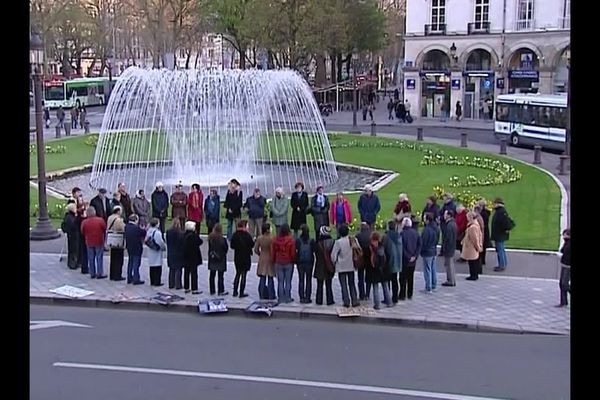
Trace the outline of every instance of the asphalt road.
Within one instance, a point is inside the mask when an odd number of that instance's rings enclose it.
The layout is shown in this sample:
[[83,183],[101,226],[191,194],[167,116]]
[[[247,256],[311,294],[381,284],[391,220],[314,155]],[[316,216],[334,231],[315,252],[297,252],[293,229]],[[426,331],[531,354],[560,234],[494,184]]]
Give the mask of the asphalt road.
[[473,400],[520,399],[570,399],[570,337],[453,332],[334,321],[321,321],[275,318],[270,319],[220,315],[204,316],[189,313],[48,306],[30,306],[30,321],[60,320],[91,326],[38,328],[30,331],[30,399],[140,400],[159,399],[307,399],[469,399]]

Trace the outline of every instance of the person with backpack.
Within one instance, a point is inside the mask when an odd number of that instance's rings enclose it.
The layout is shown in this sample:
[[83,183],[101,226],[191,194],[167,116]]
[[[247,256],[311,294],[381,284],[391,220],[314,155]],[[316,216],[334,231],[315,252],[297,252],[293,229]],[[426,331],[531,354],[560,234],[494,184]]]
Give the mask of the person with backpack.
[[210,295],[215,295],[215,277],[217,277],[217,292],[218,296],[225,296],[229,294],[224,288],[224,274],[227,269],[227,253],[229,249],[227,241],[223,235],[223,230],[221,224],[217,223],[213,227],[211,232],[208,236],[208,257],[209,285]]
[[163,250],[166,250],[166,245],[163,239],[162,234],[159,228],[159,222],[158,218],[150,218],[150,226],[146,234],[145,243],[148,248],[147,255],[149,267],[150,283],[151,286],[159,287],[163,285],[161,282]]
[[491,225],[491,240],[494,241],[497,254],[498,266],[494,268],[494,272],[502,272],[506,270],[507,266],[507,259],[505,247],[505,242],[509,240],[509,232],[515,227],[515,223],[510,217],[505,207],[502,199],[498,197],[493,201],[494,212]]
[[184,246],[184,293],[190,293],[190,286],[192,294],[201,294],[202,292],[198,290],[198,266],[202,264],[202,257],[200,248],[203,242],[199,235],[195,233],[196,227],[195,221],[188,221],[185,223]]
[[126,249],[128,254],[127,279],[127,284],[139,285],[144,284],[144,281],[140,280],[140,276],[139,272],[143,250],[143,242],[147,232],[139,226],[139,218],[135,213],[128,217],[128,222],[125,227],[125,232],[124,236]]
[[402,238],[397,229],[395,220],[388,221],[388,228],[382,240],[384,246],[386,259],[385,278],[385,282],[384,286],[387,286],[391,281],[391,299],[393,304],[398,303],[399,287],[399,274],[402,270]]
[[261,236],[259,236],[255,243],[254,250],[255,254],[259,256],[257,267],[257,274],[259,277],[259,285],[258,289],[259,293],[259,298],[262,300],[273,300],[276,298],[274,284],[275,271],[273,263],[271,259],[271,246],[273,239],[271,235],[271,225],[268,223],[264,223],[261,230]]
[[236,231],[232,236],[230,246],[234,251],[234,261],[236,272],[233,285],[233,296],[237,297],[239,292],[239,297],[242,298],[249,296],[245,293],[246,279],[247,273],[251,267],[251,259],[254,246],[254,241],[252,236],[248,231],[248,223],[245,219],[238,222]]
[[570,228],[567,228],[562,232],[564,243],[560,251],[562,254],[560,261],[561,265],[561,270],[559,283],[560,293],[560,303],[554,307],[560,308],[568,306],[568,295],[571,291],[570,284],[571,275],[570,250]]
[[311,303],[312,285],[312,276],[315,259],[315,240],[310,238],[308,225],[304,224],[300,228],[301,233],[295,244],[297,253],[296,256],[296,261],[299,277],[299,284],[298,291],[300,299],[300,303],[307,304]]
[[173,289],[178,290],[182,289],[182,274],[184,263],[183,247],[184,245],[184,232],[179,219],[173,219],[172,226],[166,233],[167,255],[167,264],[169,269],[168,284],[169,289]]
[[331,251],[334,245],[334,241],[331,236],[331,229],[326,226],[321,227],[319,238],[316,245],[315,258],[315,263],[314,276],[317,280],[316,301],[314,302],[318,305],[323,305],[323,285],[325,286],[326,302],[327,305],[331,305],[335,304],[333,295],[332,284],[333,277],[335,273],[335,269],[331,257]]
[[385,252],[385,248],[382,242],[380,234],[375,230],[371,235],[370,241],[365,253],[366,268],[366,280],[372,285],[373,293],[373,306],[375,310],[380,310],[380,283],[383,290],[384,297],[383,302],[390,308],[393,304],[390,297],[389,288],[386,280],[385,271],[387,267],[387,262]]
[[355,274],[355,264],[362,262],[363,253],[355,237],[349,237],[349,230],[348,226],[344,224],[340,228],[338,232],[340,237],[334,243],[331,254],[331,260],[338,275],[341,287],[342,298],[344,307],[349,308],[352,304],[352,307],[358,307],[360,304],[357,297],[356,288],[354,280]]

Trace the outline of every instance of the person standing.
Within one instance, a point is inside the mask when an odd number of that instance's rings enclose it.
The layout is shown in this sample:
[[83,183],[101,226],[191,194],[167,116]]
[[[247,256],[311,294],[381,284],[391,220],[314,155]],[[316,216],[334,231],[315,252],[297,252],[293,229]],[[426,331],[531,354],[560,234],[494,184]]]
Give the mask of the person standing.
[[494,268],[494,271],[499,272],[505,271],[507,267],[507,259],[505,247],[505,243],[509,240],[509,232],[514,228],[515,224],[507,212],[502,199],[497,197],[494,201],[494,213],[492,218],[491,231],[491,240],[494,240],[498,261],[498,266]]
[[331,305],[335,304],[333,296],[332,283],[333,277],[335,273],[335,269],[331,257],[331,251],[335,242],[331,237],[331,231],[329,227],[323,225],[320,232],[319,238],[316,245],[314,277],[317,279],[316,302],[317,305],[323,305],[323,285],[325,285],[326,303],[327,305]]
[[80,235],[80,231],[77,222],[77,212],[75,203],[69,203],[66,208],[66,212],[60,228],[67,237],[67,264],[68,268],[73,270],[77,269],[78,261]]
[[353,246],[360,247],[357,242],[355,244],[351,243],[357,239],[348,237],[349,231],[348,225],[342,225],[338,231],[339,237],[334,243],[331,254],[331,259],[339,278],[341,289],[343,303],[346,308],[359,306],[354,279]]
[[251,234],[247,231],[248,223],[244,220],[240,220],[238,223],[236,232],[232,236],[230,245],[234,252],[234,261],[236,272],[233,284],[233,296],[237,297],[239,292],[239,297],[242,298],[249,296],[245,292],[247,272],[251,269],[251,259],[254,245],[254,241]]
[[288,199],[285,195],[282,187],[278,187],[275,191],[275,195],[271,201],[271,216],[272,222],[276,229],[276,233],[278,234],[281,226],[285,223],[288,223],[288,217],[289,203]]
[[118,191],[120,194],[120,200],[122,207],[123,218],[127,218],[133,214],[132,204],[131,199],[126,189],[126,185],[122,182],[118,184]]
[[387,105],[388,113],[388,120],[392,120],[394,119],[393,114],[395,106],[394,102],[392,98],[391,97]]
[[254,250],[255,254],[259,256],[257,267],[257,275],[259,278],[259,284],[258,289],[260,300],[274,300],[276,297],[274,284],[275,270],[271,255],[271,246],[273,239],[270,232],[271,227],[269,223],[264,223],[261,230],[262,234],[258,238],[255,243]]
[[179,219],[173,219],[172,226],[166,233],[167,255],[167,265],[169,269],[168,284],[169,289],[173,289],[178,290],[182,289],[182,273],[184,266],[184,232],[181,226]]
[[399,200],[396,205],[393,212],[394,216],[397,220],[401,220],[405,217],[410,217],[412,209],[407,194],[401,193],[399,196]]
[[384,296],[384,303],[390,308],[393,304],[390,297],[388,283],[386,276],[387,263],[385,253],[385,246],[383,245],[379,232],[373,231],[371,236],[367,250],[364,254],[366,263],[366,278],[373,288],[373,302],[375,311],[380,309],[380,284],[382,288]]
[[406,117],[407,117],[411,116],[410,112],[411,108],[411,105],[408,99],[405,99],[404,106]]
[[80,113],[79,111],[80,117],[80,127],[85,129],[86,124],[87,120],[87,111],[85,107],[85,104],[82,104],[80,108]]
[[559,252],[562,253],[560,261],[561,265],[560,280],[559,279],[560,297],[560,303],[554,306],[559,308],[568,306],[568,296],[571,292],[570,284],[571,274],[570,249],[571,246],[570,241],[570,228],[568,228],[563,231],[563,238],[564,242],[562,247]]
[[[159,181],[155,184],[155,189],[151,195],[152,217],[159,219],[159,224],[161,232],[165,233],[165,224],[167,216],[169,203],[169,197],[167,193],[164,189],[163,183]],[[184,225],[180,223],[181,227]]]
[[[457,204],[456,209],[455,220],[457,227],[457,235],[456,248],[462,255],[462,240],[465,236],[468,223],[467,215],[469,211],[461,204]],[[456,261],[463,264],[466,260],[465,261],[460,254],[459,257]]]
[[145,242],[148,248],[147,255],[149,267],[150,283],[151,286],[159,287],[163,285],[161,282],[163,250],[166,250],[166,245],[163,239],[163,235],[159,228],[159,220],[153,217],[150,221],[150,226],[146,233]]
[[321,185],[317,187],[316,194],[313,196],[311,208],[311,214],[313,215],[314,223],[314,228],[315,232],[319,232],[321,226],[329,226],[329,212],[330,206],[328,198],[324,193],[324,189]]
[[[132,204],[133,212],[138,215],[139,219],[139,224],[144,227],[147,226],[150,218],[150,209],[151,205],[145,197],[144,189],[140,189],[136,194],[133,200]],[[160,225],[160,218],[154,217],[159,219],[159,227]]]
[[196,222],[196,229],[198,234],[200,233],[200,229],[203,216],[204,197],[203,193],[199,184],[195,183],[191,185],[191,190],[188,196],[187,205],[187,219]]
[[244,207],[247,210],[249,218],[248,225],[249,229],[249,233],[254,240],[260,235],[260,231],[264,219],[265,213],[266,200],[264,196],[261,195],[259,188],[255,188],[253,195],[247,198]]
[[56,114],[58,122],[57,126],[61,128],[64,128],[64,124],[65,114],[64,110],[62,106],[59,106],[59,107],[57,110]]
[[426,215],[424,214],[429,213],[433,214],[434,218],[439,223],[441,218],[442,219],[445,217],[442,215],[440,215],[440,208],[437,203],[437,199],[434,194],[433,196],[429,196],[426,200],[426,204],[423,210],[421,215]]
[[123,215],[123,209],[122,205],[120,201],[121,197],[120,193],[118,191],[113,193],[111,200],[110,198],[109,207],[109,213],[112,214],[112,210],[116,207],[120,207],[121,208],[121,212]]
[[433,218],[433,214],[426,214],[424,219],[425,223],[425,227],[422,232],[421,237],[421,250],[420,254],[423,259],[423,270],[425,285],[424,293],[429,294],[436,290],[437,284],[437,276],[435,260],[436,252],[436,247],[440,237],[440,230]]
[[280,230],[280,234],[274,239],[271,245],[271,255],[275,268],[278,286],[277,295],[279,303],[289,303],[293,301],[291,294],[291,285],[293,274],[293,264],[295,260],[296,253],[295,242],[290,233],[289,225],[283,224]]
[[214,226],[220,222],[220,198],[218,194],[216,189],[210,189],[210,194],[206,199],[204,203],[204,212],[209,236],[214,228]]
[[[444,228],[446,222],[444,218],[445,211],[449,210],[453,210],[453,215],[456,216],[456,206],[453,199],[453,195],[450,193],[445,193],[442,198],[443,200],[443,204],[439,211],[439,218],[440,226],[442,234],[442,241],[445,239],[443,238],[444,232]],[[439,255],[442,256],[441,249]]]
[[371,102],[368,106],[368,112],[370,120],[372,121],[374,120],[373,115],[373,113],[374,107],[372,103]]
[[456,272],[454,262],[454,256],[456,251],[457,229],[456,223],[454,219],[454,211],[450,210],[446,210],[443,217],[445,222],[442,234],[442,244],[441,253],[444,258],[444,265],[447,277],[446,282],[442,283],[442,286],[452,287],[456,286]]
[[134,214],[129,217],[128,222],[125,227],[125,243],[128,256],[127,279],[128,284],[140,285],[145,283],[140,278],[139,268],[140,269],[143,250],[143,242],[147,232],[139,226],[139,217]]
[[[362,262],[364,264],[357,269],[358,275],[358,282],[359,300],[366,300],[370,298],[371,284],[365,281],[365,276],[366,273],[365,268],[366,262]],[[359,233],[355,236],[362,250],[364,255],[369,245],[372,231],[370,225],[365,222],[361,223],[361,224]]]
[[112,214],[111,209],[110,201],[106,196],[107,190],[101,187],[98,191],[98,195],[92,198],[89,205],[94,207],[97,216],[107,221],[108,216]]
[[456,102],[455,111],[456,121],[461,121],[462,117],[462,106],[460,101],[458,101]]
[[71,127],[72,129],[76,129],[77,127],[77,118],[78,114],[77,113],[77,107],[72,107],[70,111],[71,119]]
[[489,225],[490,221],[490,212],[487,208],[486,199],[481,199],[478,203],[481,209],[480,215],[483,220],[484,224],[483,237],[483,249],[481,255],[481,262],[482,266],[486,266],[486,252],[487,248],[491,247],[490,233],[490,229]]
[[299,277],[299,282],[298,291],[300,299],[300,303],[307,304],[311,303],[312,287],[312,277],[315,258],[315,250],[316,244],[314,240],[309,237],[309,226],[305,224],[300,227],[301,232],[300,237],[296,239],[295,248],[296,246],[296,258],[295,256]]
[[415,228],[413,230],[411,218],[405,217],[402,221],[402,230],[401,234],[402,238],[403,250],[402,254],[403,258],[403,263],[402,270],[400,274],[400,287],[399,300],[412,299],[414,282],[414,273],[417,260],[421,250],[421,238]]
[[76,187],[72,189],[73,200],[76,207],[76,219],[77,229],[80,235],[79,240],[79,248],[77,260],[78,262],[78,266],[82,274],[89,274],[88,262],[87,249],[84,238],[81,235],[81,226],[83,222],[86,218],[86,212],[85,212],[87,204],[84,199],[80,187]]
[[236,179],[232,179],[228,185],[228,189],[225,200],[224,205],[225,210],[226,208],[226,218],[228,222],[227,229],[227,237],[230,241],[233,233],[233,226],[236,225],[241,217],[241,211],[243,204],[243,192],[239,189],[240,185]]
[[218,296],[225,296],[229,293],[225,291],[224,282],[224,274],[227,269],[227,255],[229,248],[227,241],[223,235],[223,230],[220,223],[217,223],[212,227],[211,232],[208,236],[208,257],[209,285],[210,295],[215,295],[215,277],[217,277],[217,292]]
[[44,107],[44,119],[46,128],[49,128],[50,126],[50,120],[51,122],[50,114],[50,110],[48,106]]
[[348,201],[341,192],[337,192],[336,199],[330,209],[330,221],[336,226],[336,230],[339,230],[340,226],[344,224],[349,225],[352,221],[352,216],[350,206]]
[[180,223],[184,226],[187,219],[187,194],[183,191],[181,182],[175,185],[175,191],[176,192],[172,193],[170,201],[172,206],[172,217],[173,219],[177,218],[180,219]]
[[402,271],[402,263],[403,259],[402,255],[403,247],[401,234],[396,229],[396,222],[392,220],[388,222],[387,230],[382,240],[383,246],[385,250],[386,265],[384,270],[385,274],[384,275],[385,281],[384,286],[387,286],[391,281],[391,299],[393,304],[398,303],[399,287],[399,275]]
[[485,224],[482,216],[481,215],[481,208],[478,204],[473,207],[473,211],[475,215],[475,219],[480,228],[482,241],[482,252],[481,250],[479,254],[480,256],[479,269],[478,273],[481,274],[483,273],[482,268],[481,258],[482,258],[484,244]]
[[364,188],[364,192],[361,195],[358,202],[358,208],[361,220],[361,222],[367,223],[373,229],[379,212],[381,208],[380,203],[378,196],[374,193],[371,185],[367,184]]
[[88,264],[88,268],[92,279],[103,279],[107,277],[103,272],[103,255],[106,233],[106,222],[101,218],[97,216],[94,207],[90,206],[86,211],[87,216],[81,225],[81,232],[87,248]]
[[196,232],[195,222],[191,221],[187,221],[185,224],[184,245],[184,289],[185,293],[189,293],[191,288],[192,295],[201,294],[202,292],[198,290],[198,266],[202,264],[202,257],[200,248],[203,243],[203,241]]
[[294,232],[294,236],[298,237],[298,230],[302,224],[306,224],[307,220],[306,217],[309,205],[308,196],[304,189],[304,184],[301,182],[297,182],[295,186],[296,191],[292,194],[290,202],[292,210],[292,214],[290,227]]
[[472,211],[467,213],[468,226],[462,242],[462,246],[461,257],[468,261],[469,269],[469,276],[465,280],[478,280],[478,277],[481,266],[480,265],[480,254],[482,247],[483,239],[480,227],[476,220],[476,214]]
[[[122,270],[124,262],[124,248],[120,247],[112,247],[109,249],[110,253],[109,274],[109,279],[115,281],[121,281],[126,279],[122,275]],[[124,235],[125,223],[121,215],[122,212],[121,207],[114,207],[111,214],[108,218],[107,223],[107,232],[112,232]]]

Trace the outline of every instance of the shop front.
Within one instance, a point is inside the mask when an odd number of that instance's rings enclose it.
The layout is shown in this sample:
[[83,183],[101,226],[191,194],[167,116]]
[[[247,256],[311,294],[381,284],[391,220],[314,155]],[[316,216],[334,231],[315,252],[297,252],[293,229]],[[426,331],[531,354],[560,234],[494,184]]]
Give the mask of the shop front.
[[465,71],[463,75],[465,82],[465,87],[463,105],[463,118],[472,119],[491,119],[493,115],[492,112],[493,108],[494,90],[494,71]]
[[420,73],[421,81],[421,116],[426,118],[447,117],[451,108],[450,99],[450,87],[451,75],[449,71],[429,71]]

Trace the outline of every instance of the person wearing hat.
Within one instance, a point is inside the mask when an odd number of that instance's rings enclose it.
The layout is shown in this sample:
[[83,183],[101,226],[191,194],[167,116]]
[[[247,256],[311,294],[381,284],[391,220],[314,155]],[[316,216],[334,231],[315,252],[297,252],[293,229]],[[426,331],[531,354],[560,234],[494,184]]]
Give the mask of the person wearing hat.
[[233,234],[233,228],[239,221],[241,217],[241,210],[243,206],[243,193],[240,189],[240,183],[235,179],[233,179],[229,182],[228,189],[224,203],[224,207],[226,210],[226,218],[228,222],[227,229],[227,237],[230,241]]
[[176,192],[172,193],[170,201],[172,206],[172,217],[173,219],[177,218],[180,219],[181,225],[185,225],[187,217],[187,201],[188,197],[186,193],[183,191],[181,182],[175,185],[175,191]]
[[292,214],[290,226],[294,233],[294,236],[297,237],[301,225],[306,224],[306,217],[308,210],[309,204],[308,195],[304,190],[305,188],[303,182],[297,182],[295,186],[295,192],[291,195],[290,204],[292,210]]
[[331,229],[327,226],[322,226],[319,233],[319,238],[316,245],[315,258],[314,277],[317,281],[316,300],[317,305],[323,305],[323,285],[325,285],[326,304],[331,305],[335,304],[333,296],[332,283],[335,271],[331,258],[331,251],[334,245],[334,241],[331,236]]
[[109,200],[106,196],[107,190],[103,188],[100,188],[97,195],[91,199],[90,204],[96,211],[96,215],[101,218],[106,222],[110,213],[110,204]]
[[[316,233],[320,232],[321,226],[329,226],[329,214],[330,204],[327,195],[324,194],[324,189],[322,185],[317,186],[316,194],[312,197],[311,214],[313,215],[314,223],[314,229]],[[318,239],[318,233],[317,235],[317,241]]]
[[151,195],[152,217],[159,219],[159,226],[162,233],[165,233],[165,223],[167,215],[169,200],[168,193],[164,189],[163,183],[159,181],[155,184],[155,189]]
[[494,209],[491,226],[491,238],[494,242],[498,260],[498,266],[494,268],[494,272],[503,272],[507,267],[507,258],[505,248],[505,242],[509,240],[509,232],[514,228],[515,224],[509,215],[505,208],[503,200],[500,198],[496,198],[493,203]]
[[145,197],[144,189],[140,189],[136,194],[132,204],[134,213],[138,215],[139,219],[139,225],[145,228],[148,224],[150,213],[150,209],[151,205]]
[[358,203],[358,208],[361,220],[361,222],[365,222],[373,228],[376,221],[377,215],[381,208],[380,203],[378,196],[374,193],[371,185],[367,184],[364,188],[364,193],[360,197]]

